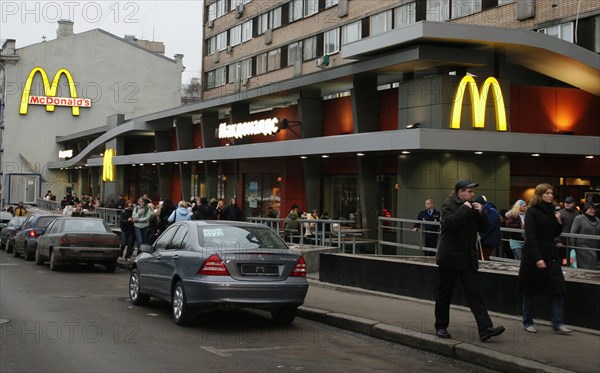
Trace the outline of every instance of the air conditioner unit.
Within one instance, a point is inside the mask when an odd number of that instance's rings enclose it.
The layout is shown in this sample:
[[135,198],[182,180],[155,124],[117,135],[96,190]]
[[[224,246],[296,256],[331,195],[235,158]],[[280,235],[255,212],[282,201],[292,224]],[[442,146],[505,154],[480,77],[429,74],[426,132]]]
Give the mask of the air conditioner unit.
[[317,58],[316,61],[316,66],[319,67],[323,67],[323,59],[321,58]]
[[233,46],[227,46],[226,51],[228,54],[232,54],[233,50]]
[[241,18],[244,12],[245,8],[244,9],[244,4],[240,4],[235,7],[236,14],[236,18]]
[[247,86],[249,82],[249,78],[242,78],[241,81],[241,85],[243,86]]
[[208,20],[207,25],[207,27],[212,29],[214,26],[214,20]]

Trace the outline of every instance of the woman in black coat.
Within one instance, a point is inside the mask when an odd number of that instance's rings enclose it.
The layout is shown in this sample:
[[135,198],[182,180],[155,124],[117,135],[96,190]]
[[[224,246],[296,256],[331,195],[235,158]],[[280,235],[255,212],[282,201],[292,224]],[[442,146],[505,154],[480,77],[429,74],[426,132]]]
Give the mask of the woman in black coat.
[[559,333],[568,333],[572,331],[563,325],[563,305],[566,286],[557,249],[555,245],[555,238],[562,233],[562,224],[559,213],[555,213],[554,202],[554,189],[551,185],[544,183],[536,186],[533,198],[530,202],[525,217],[525,243],[523,249],[523,256],[520,266],[518,283],[519,289],[523,295],[523,320],[524,330],[531,333],[537,333],[533,320],[533,300],[536,295],[552,296],[552,316],[553,330]]

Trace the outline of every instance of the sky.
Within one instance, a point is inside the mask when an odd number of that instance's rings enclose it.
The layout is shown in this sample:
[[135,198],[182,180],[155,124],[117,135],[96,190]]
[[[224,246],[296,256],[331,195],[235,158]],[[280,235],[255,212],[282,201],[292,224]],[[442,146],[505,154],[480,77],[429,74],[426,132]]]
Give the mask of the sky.
[[182,84],[188,83],[192,77],[199,77],[201,71],[203,0],[171,1],[155,1],[151,0],[135,1],[100,0],[96,1],[28,1],[18,0],[10,1],[0,0],[0,40],[15,39],[17,48],[41,42],[45,36],[47,41],[56,39],[57,22],[61,19],[68,19],[74,22],[74,34],[98,28],[120,37],[134,34],[136,38],[163,42],[165,46],[165,56],[171,58],[176,54],[184,54],[183,63],[186,69],[182,76]]

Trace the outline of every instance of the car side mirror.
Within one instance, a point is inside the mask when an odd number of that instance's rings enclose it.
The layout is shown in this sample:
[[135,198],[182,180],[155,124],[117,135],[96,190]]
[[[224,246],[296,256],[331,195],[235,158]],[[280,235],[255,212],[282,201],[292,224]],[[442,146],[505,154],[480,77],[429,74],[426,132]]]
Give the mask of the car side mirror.
[[152,253],[152,246],[148,244],[142,244],[139,248],[141,252],[150,253]]

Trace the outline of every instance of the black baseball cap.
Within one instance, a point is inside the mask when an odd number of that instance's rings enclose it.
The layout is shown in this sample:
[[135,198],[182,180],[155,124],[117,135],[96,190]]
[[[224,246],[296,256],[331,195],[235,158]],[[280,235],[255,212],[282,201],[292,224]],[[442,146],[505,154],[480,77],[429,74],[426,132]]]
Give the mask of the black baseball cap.
[[461,179],[457,181],[455,185],[455,192],[457,192],[462,189],[469,188],[473,188],[478,187],[478,184],[466,179]]
[[575,198],[571,196],[567,196],[569,197],[566,197],[564,202],[567,203],[572,203],[576,202]]

